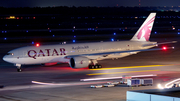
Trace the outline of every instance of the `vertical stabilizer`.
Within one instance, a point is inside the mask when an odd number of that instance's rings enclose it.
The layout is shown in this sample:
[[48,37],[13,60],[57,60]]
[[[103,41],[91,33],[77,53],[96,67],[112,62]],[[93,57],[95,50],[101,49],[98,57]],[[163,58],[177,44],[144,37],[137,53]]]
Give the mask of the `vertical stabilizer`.
[[131,40],[132,41],[149,41],[150,36],[153,25],[155,19],[156,13],[150,13],[150,14],[141,26]]

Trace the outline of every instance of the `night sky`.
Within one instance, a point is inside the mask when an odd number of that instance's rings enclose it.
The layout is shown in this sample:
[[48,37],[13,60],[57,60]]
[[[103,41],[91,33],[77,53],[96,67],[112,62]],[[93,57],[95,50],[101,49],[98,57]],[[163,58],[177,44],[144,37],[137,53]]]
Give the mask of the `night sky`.
[[[49,7],[58,6],[67,6],[69,7],[74,6],[78,7],[79,6],[90,6],[105,7],[110,6],[108,7],[113,7],[118,5],[119,6],[139,6],[139,0],[0,0],[0,6],[3,7],[44,7],[51,6]],[[140,0],[141,2],[141,6],[180,6],[180,0]]]

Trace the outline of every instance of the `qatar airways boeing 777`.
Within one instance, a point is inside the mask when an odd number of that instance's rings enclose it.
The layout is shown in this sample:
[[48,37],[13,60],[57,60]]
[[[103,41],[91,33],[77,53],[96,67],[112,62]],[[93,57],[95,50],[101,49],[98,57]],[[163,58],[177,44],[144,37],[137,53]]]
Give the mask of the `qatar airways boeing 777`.
[[20,72],[21,70],[21,65],[36,64],[55,63],[53,62],[65,63],[69,63],[70,67],[75,68],[84,68],[89,66],[89,68],[99,68],[103,67],[99,64],[98,64],[97,60],[100,60],[112,58],[120,58],[133,54],[135,54],[141,51],[160,50],[162,49],[158,48],[148,49],[157,46],[157,42],[150,42],[149,39],[153,25],[155,18],[156,13],[151,13],[145,21],[141,26],[133,37],[130,41],[126,41],[108,42],[104,42],[84,43],[55,45],[43,45],[36,47],[38,46],[30,46],[18,48],[8,52],[3,58],[4,61],[15,64],[16,67],[17,65],[17,71]]

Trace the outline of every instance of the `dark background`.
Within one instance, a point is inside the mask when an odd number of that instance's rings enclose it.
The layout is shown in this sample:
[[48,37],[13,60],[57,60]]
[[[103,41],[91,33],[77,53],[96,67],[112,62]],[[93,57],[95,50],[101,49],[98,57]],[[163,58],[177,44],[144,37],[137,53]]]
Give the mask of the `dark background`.
[[152,12],[156,12],[157,14],[151,36],[151,38],[164,38],[162,39],[178,37],[180,36],[180,12],[179,14],[180,7],[138,7],[140,6],[132,7],[74,7],[61,6],[57,7],[32,7],[34,8],[26,7],[12,8],[0,7],[0,42],[4,43],[13,42],[13,43],[20,42],[34,43],[39,42],[63,42],[65,41],[70,43],[75,42],[79,42],[86,41],[84,42],[97,41],[106,41],[129,40],[134,34],[145,20],[148,15]]

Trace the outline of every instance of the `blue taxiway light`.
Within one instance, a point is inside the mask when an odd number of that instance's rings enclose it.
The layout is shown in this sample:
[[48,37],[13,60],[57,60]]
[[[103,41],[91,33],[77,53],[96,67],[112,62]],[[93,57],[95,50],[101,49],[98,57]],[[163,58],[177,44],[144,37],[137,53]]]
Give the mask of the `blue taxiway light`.
[[111,40],[112,41],[114,41],[113,37]]

